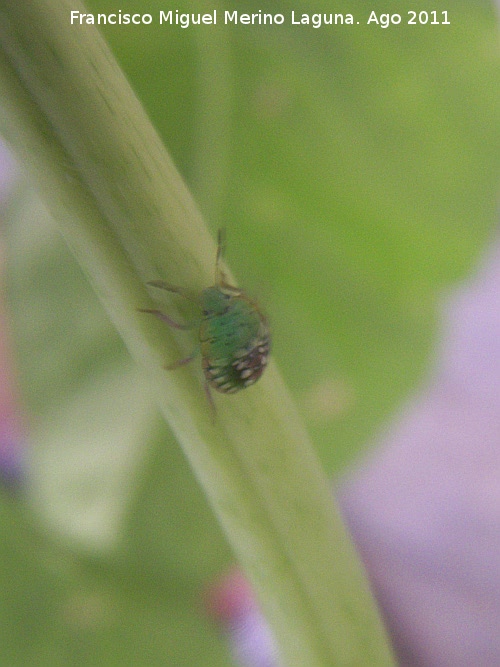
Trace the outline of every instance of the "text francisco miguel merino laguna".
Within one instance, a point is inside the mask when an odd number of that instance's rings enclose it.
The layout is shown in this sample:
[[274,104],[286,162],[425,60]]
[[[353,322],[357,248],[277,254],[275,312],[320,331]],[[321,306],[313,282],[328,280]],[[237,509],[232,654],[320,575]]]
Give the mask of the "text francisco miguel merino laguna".
[[[147,13],[143,14],[132,14],[119,11],[114,13],[102,14],[80,13],[82,12],[74,10],[70,12],[70,25],[84,25],[88,24],[107,25],[148,25],[153,23],[153,16]],[[217,9],[204,14],[198,13],[180,13],[179,10],[159,11],[158,24],[166,24],[177,25],[183,28],[187,28],[191,25],[218,25]],[[274,14],[264,13],[260,10],[256,13],[249,14],[236,11],[224,11],[222,19],[223,24],[260,25],[281,25],[285,23],[285,15],[278,13]],[[312,14],[302,13],[291,11],[290,25],[309,25],[318,28],[322,25],[354,24],[353,14]]]

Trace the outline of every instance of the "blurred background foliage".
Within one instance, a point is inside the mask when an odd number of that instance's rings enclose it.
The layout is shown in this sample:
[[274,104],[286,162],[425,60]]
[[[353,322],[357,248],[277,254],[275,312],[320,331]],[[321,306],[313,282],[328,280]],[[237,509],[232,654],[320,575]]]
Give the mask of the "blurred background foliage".
[[[102,30],[213,229],[227,227],[227,258],[241,284],[260,299],[273,324],[275,357],[289,385],[327,471],[334,476],[359,457],[380,428],[428,375],[439,336],[439,306],[448,289],[471,273],[495,230],[500,160],[500,58],[496,15],[488,2],[383,3],[383,12],[407,15],[408,9],[448,11],[451,26],[364,26],[369,12],[360,0],[301,2],[248,2],[237,10],[281,12],[288,18],[284,26],[158,26],[157,14],[171,9],[158,0],[142,0],[120,9],[154,15],[152,26],[106,26]],[[175,441],[158,416],[145,379],[138,374],[42,205],[28,188],[19,185],[7,211],[8,293],[30,444],[27,460],[28,507],[5,495],[0,506],[1,543],[0,666],[84,666],[230,665],[224,643],[203,611],[202,588],[231,562],[230,552]],[[350,12],[362,25],[314,28],[289,25],[290,12]],[[197,0],[176,5],[179,11],[201,12],[233,8]],[[87,7],[94,12],[118,11],[114,0],[91,0]]]

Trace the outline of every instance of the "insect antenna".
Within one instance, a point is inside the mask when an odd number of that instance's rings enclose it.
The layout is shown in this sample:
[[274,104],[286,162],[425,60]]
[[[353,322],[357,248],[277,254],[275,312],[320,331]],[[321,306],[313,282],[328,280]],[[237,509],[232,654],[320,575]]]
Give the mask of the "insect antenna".
[[220,267],[220,263],[223,257],[225,249],[225,243],[226,237],[224,228],[220,228],[218,231],[218,241],[216,257],[215,272],[215,285],[218,286],[226,284],[225,274]]

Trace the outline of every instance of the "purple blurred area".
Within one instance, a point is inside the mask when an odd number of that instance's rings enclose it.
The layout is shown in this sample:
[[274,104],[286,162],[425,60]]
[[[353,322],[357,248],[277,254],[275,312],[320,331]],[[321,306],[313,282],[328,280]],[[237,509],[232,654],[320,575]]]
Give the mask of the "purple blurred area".
[[[0,236],[0,480],[10,488],[14,488],[21,482],[23,463],[23,442],[24,438],[19,396],[13,366],[13,349],[11,344],[4,284],[6,253]],[[0,232],[3,225],[3,217],[9,194],[14,185],[17,175],[16,167],[14,162],[4,145],[0,143]]]
[[401,658],[401,665],[455,667],[500,665],[500,244],[497,240],[477,276],[456,292],[446,305],[441,350],[435,376],[428,389],[408,405],[367,461],[346,480],[340,494],[344,514],[362,555]]
[[[476,276],[457,289],[443,307],[443,329],[435,372],[427,387],[407,405],[381,439],[373,446],[370,457],[344,478],[338,493],[342,510],[362,557],[403,667],[493,667],[500,664],[500,242],[496,239]],[[214,588],[211,611],[226,632],[237,664],[247,667],[274,667],[278,664],[271,635],[242,576],[233,573]],[[4,285],[5,254],[0,244],[0,479],[15,488],[22,478],[24,432],[14,369]],[[16,177],[15,164],[0,143],[0,217]]]
[[228,572],[210,586],[206,594],[206,607],[209,614],[226,632],[235,664],[245,667],[279,667],[277,655],[277,649],[270,631],[259,611],[250,586],[244,575],[236,568]]
[[[500,664],[500,244],[497,240],[477,275],[455,292],[445,305],[441,348],[433,378],[421,394],[411,401],[376,445],[367,460],[345,477],[338,494],[344,516],[366,567],[402,667],[494,667]],[[268,632],[263,618],[256,620],[257,608],[250,593],[239,583],[239,595],[218,619],[227,629],[242,667],[256,667],[264,663],[241,658],[237,651],[241,635],[251,626],[255,646],[266,645]],[[278,665],[269,655],[268,665]]]

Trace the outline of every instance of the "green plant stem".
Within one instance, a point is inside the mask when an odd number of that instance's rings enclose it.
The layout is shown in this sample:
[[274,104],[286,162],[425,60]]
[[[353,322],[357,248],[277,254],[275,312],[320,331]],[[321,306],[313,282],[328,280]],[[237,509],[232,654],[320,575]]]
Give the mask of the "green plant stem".
[[287,666],[366,665],[388,667],[393,659],[362,568],[334,505],[329,487],[274,363],[257,386],[232,397],[216,396],[217,418],[213,424],[197,369],[188,367],[168,374],[162,367],[190,350],[186,338],[136,310],[155,306],[145,286],[146,280],[165,279],[198,292],[213,281],[214,245],[185,186],[100,35],[92,26],[70,26],[70,10],[82,9],[75,0],[2,0],[0,7],[0,82],[5,108],[4,132],[35,180],[69,244],[131,352],[154,383],[159,405],[170,423],[256,591]]

